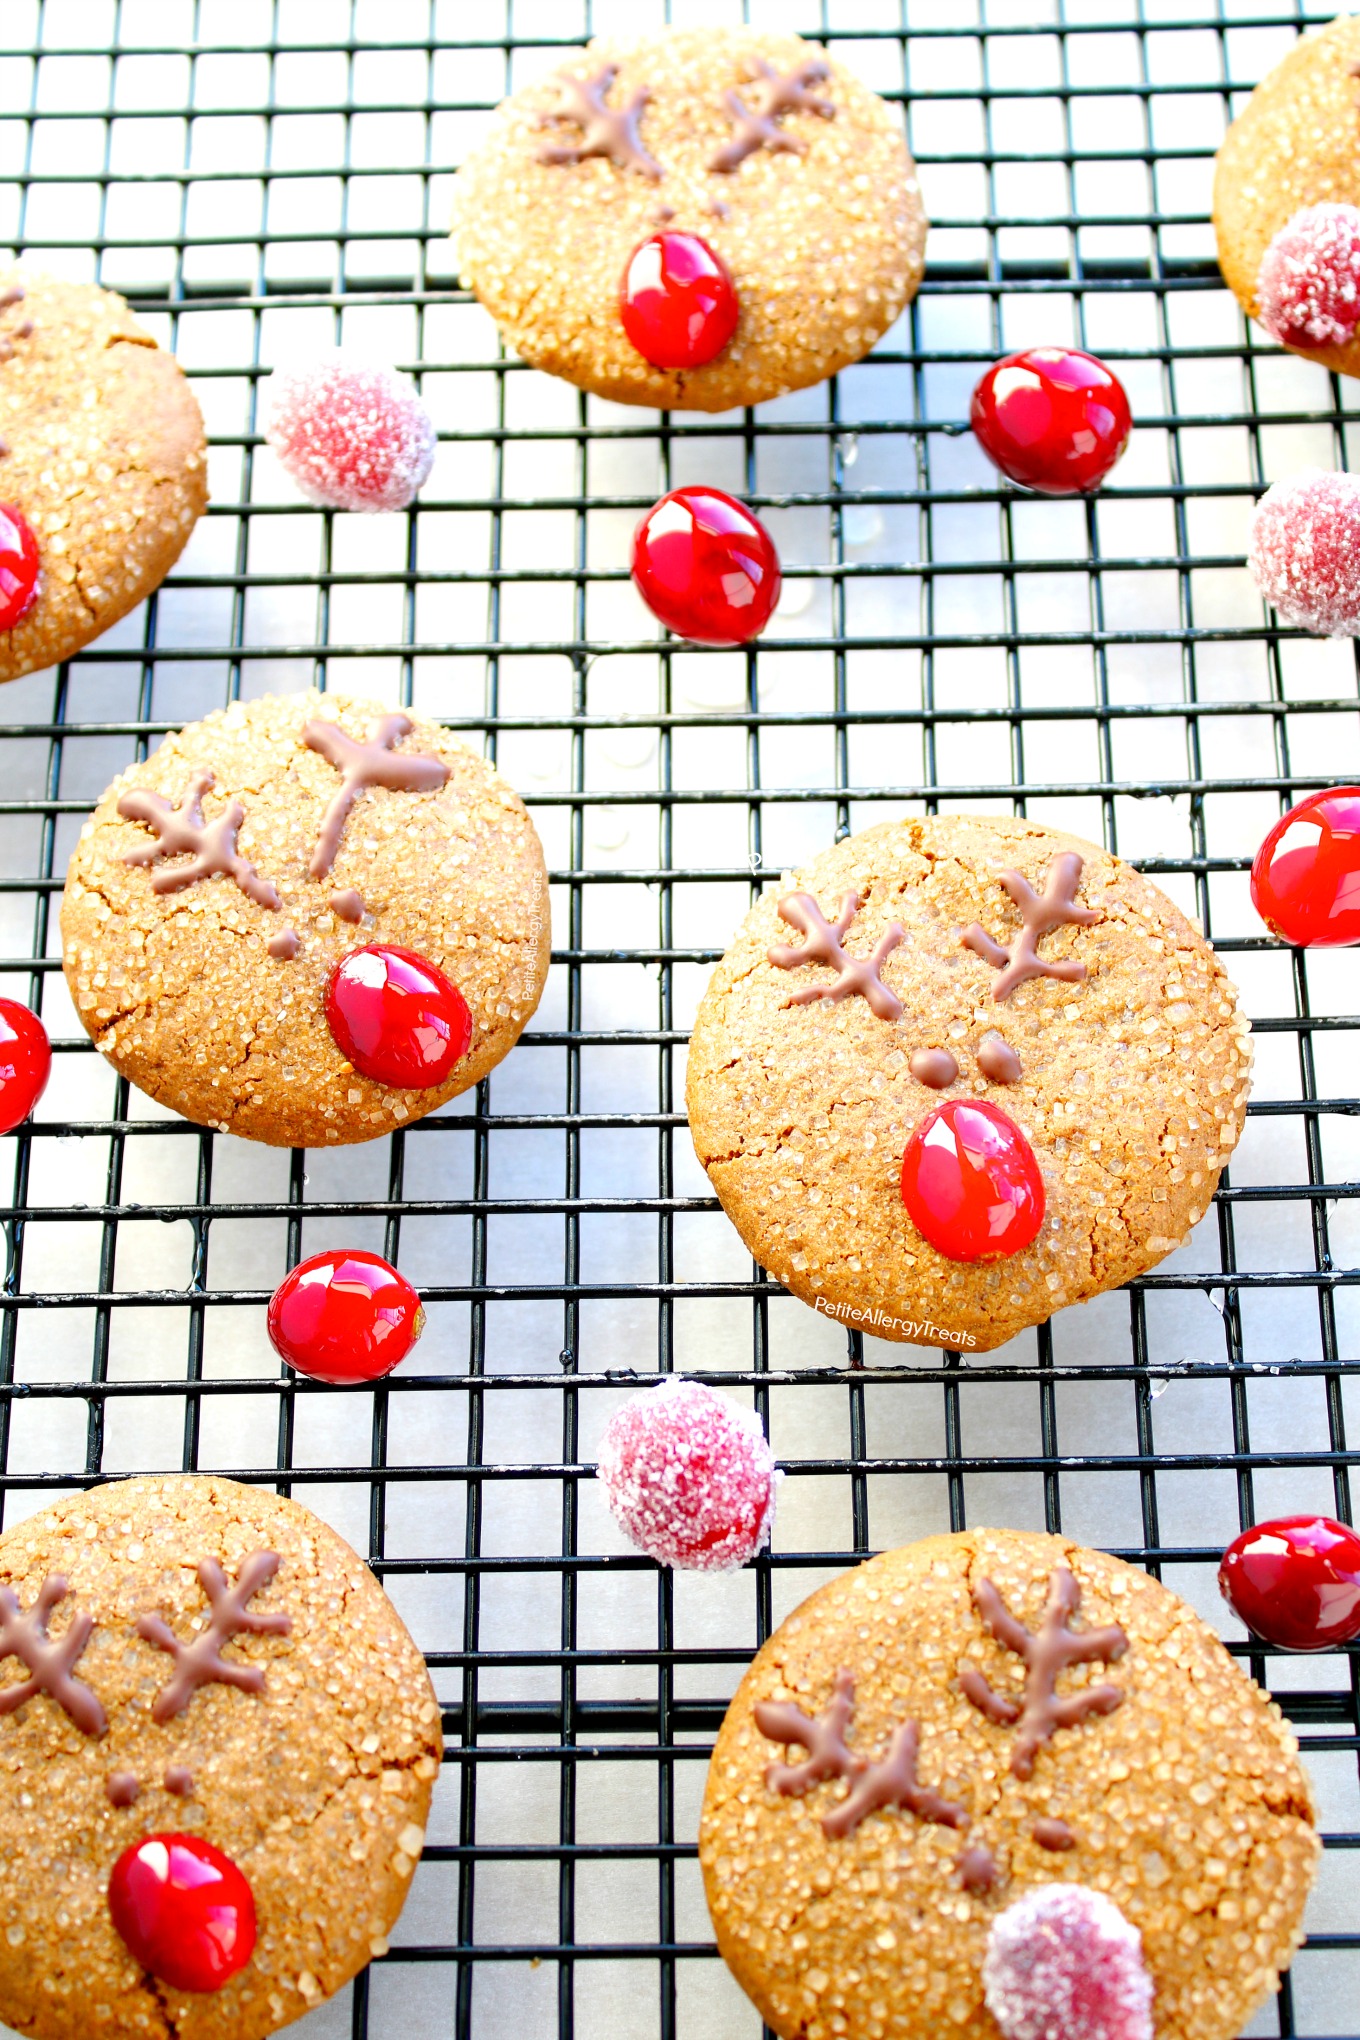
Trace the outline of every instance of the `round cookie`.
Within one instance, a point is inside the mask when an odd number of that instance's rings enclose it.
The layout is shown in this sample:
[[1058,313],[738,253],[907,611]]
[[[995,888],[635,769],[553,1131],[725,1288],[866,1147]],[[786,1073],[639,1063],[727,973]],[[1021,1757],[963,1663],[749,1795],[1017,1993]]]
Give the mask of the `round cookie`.
[[206,449],[200,408],[177,363],[134,318],[122,298],[97,286],[72,283],[19,268],[0,273],[0,504],[20,510],[40,548],[40,576],[36,601],[9,632],[0,632],[0,681],[57,664],[103,633],[156,588],[176,561],[207,502]]
[[[343,1540],[300,1504],[217,1477],[160,1476],[127,1480],[65,1498],[1,1536],[0,1685],[0,1852],[10,1866],[0,1950],[0,2020],[37,2040],[173,2040],[255,2040],[309,2011],[384,1949],[419,1857],[442,1746],[439,1711],[421,1655],[373,1575]],[[259,1938],[251,1961],[216,1994],[184,1994],[141,1970],[111,1923],[107,1895],[111,1869],[123,1851],[146,1835],[169,1832],[197,1835],[232,1857],[253,1888]],[[84,1646],[52,1654],[41,1674],[43,1615],[58,1646],[92,1624]],[[15,1696],[36,1674],[39,1689],[15,1709]],[[219,1671],[203,1662],[216,1644]]]
[[[687,1103],[694,1146],[725,1209],[755,1258],[792,1292],[824,1313],[888,1339],[981,1351],[1156,1264],[1203,1214],[1244,1123],[1250,1061],[1247,1023],[1212,949],[1164,894],[1120,860],[1080,839],[1024,821],[952,815],[875,826],[825,852],[754,906],[713,976],[698,1010],[689,1053]],[[961,1261],[938,1252],[907,1218],[899,1180],[908,1136],[941,1101],[975,1099],[1000,1108],[1028,1139],[1043,1179],[1047,1215],[1032,1243],[1000,1259]],[[1045,932],[1024,931],[1016,897]],[[1082,922],[1049,927],[1070,909]]]
[[[764,400],[819,381],[866,354],[914,295],[921,277],[927,223],[900,116],[825,51],[792,35],[713,27],[657,34],[627,46],[600,40],[506,102],[456,178],[453,234],[463,278],[502,328],[508,345],[530,363],[614,401],[715,412]],[[631,346],[621,324],[618,299],[625,267],[638,244],[661,230],[703,238],[730,271],[741,307],[736,333],[715,359],[695,369],[656,369]]]
[[[1217,155],[1213,192],[1213,216],[1223,276],[1250,318],[1261,317],[1261,263],[1273,239],[1301,210],[1320,204],[1360,205],[1360,119],[1356,67],[1360,62],[1360,18],[1352,15],[1304,35],[1259,84],[1226,135]],[[1342,373],[1360,376],[1360,336],[1353,335],[1340,344],[1302,344],[1292,337],[1285,345]]]
[[[280,1146],[363,1141],[412,1122],[473,1085],[509,1052],[535,1009],[547,974],[550,934],[547,878],[540,842],[522,802],[495,770],[439,726],[374,704],[310,692],[234,704],[168,738],[150,758],[121,774],[98,803],[70,862],[62,907],[63,964],[76,1010],[101,1052],[140,1089],[194,1121]],[[441,1085],[394,1088],[359,1074],[338,1050],[322,1006],[329,973],[342,955],[372,942],[415,952],[445,972],[471,1009],[472,1045]]]
[[[1310,1787],[1279,1709],[1236,1665],[1203,1620],[1155,1579],[1115,1559],[1044,1534],[983,1530],[933,1537],[878,1557],[817,1590],[764,1644],[737,1690],[714,1749],[700,1825],[699,1854],[719,1950],[767,2022],[787,2040],[998,2039],[983,1997],[983,1964],[992,1922],[1027,1891],[1058,1882],[1102,1892],[1141,1935],[1158,2040],[1231,2040],[1292,1956],[1318,1853]],[[822,1760],[816,1782],[795,1775],[810,1754],[802,1736],[814,1735]]]

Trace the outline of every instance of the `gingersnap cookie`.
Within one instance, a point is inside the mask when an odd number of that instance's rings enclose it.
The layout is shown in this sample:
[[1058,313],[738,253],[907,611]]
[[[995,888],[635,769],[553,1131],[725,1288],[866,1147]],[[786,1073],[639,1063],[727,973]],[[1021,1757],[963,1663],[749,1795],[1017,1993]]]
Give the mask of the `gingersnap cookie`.
[[550,930],[547,879],[540,842],[522,802],[495,770],[443,729],[407,712],[310,692],[236,703],[179,732],[113,782],[84,828],[69,867],[62,907],[63,962],[76,1011],[102,1053],[140,1089],[197,1122],[280,1146],[363,1141],[416,1120],[480,1080],[512,1047],[537,1005],[548,969]]
[[1360,106],[1357,102],[1357,67],[1360,63],[1360,19],[1351,15],[1304,35],[1259,84],[1227,133],[1216,158],[1213,209],[1220,267],[1244,310],[1282,344],[1345,374],[1360,375],[1360,155]]
[[198,2035],[200,2040],[254,2040],[297,2018],[343,1986],[385,1945],[419,1858],[442,1747],[439,1712],[422,1657],[377,1581],[343,1539],[298,1503],[218,1477],[158,1476],[127,1480],[65,1498],[0,1536],[0,1767],[7,1781],[0,1818],[3,1860],[29,1868],[10,1879],[0,1944],[0,2020],[37,2040]]
[[[936,1536],[878,1557],[817,1590],[764,1644],[739,1686],[715,1745],[698,1846],[718,1948],[765,2019],[785,2040],[939,2040],[998,2040],[1083,2032],[1162,2040],[1231,2040],[1302,1941],[1301,1919],[1319,1851],[1310,1786],[1282,1715],[1187,1604],[1140,1570],[1059,1537],[1000,1529]],[[1074,1979],[1063,1949],[1074,1946],[1092,1957],[1082,2019],[1067,2024]],[[1121,2021],[1096,2016],[1095,1990]]]
[[1147,1270],[1180,1243],[1204,1212],[1244,1123],[1250,1061],[1247,1023],[1211,947],[1164,894],[1119,859],[1080,839],[1025,821],[951,815],[875,826],[827,851],[756,904],[712,977],[697,1014],[689,1055],[687,1101],[694,1146],[725,1209],[756,1259],[797,1296],[838,1321],[893,1340],[987,1351],[1054,1313]]
[[714,27],[656,34],[630,45],[601,40],[508,100],[456,178],[453,234],[463,279],[501,326],[507,343],[528,362],[616,402],[715,411],[755,403],[819,381],[866,354],[914,295],[921,277],[927,223],[900,116],[824,50],[793,35]]
[[157,587],[181,553],[207,501],[205,438],[199,406],[174,358],[158,346],[116,293],[20,269],[0,272],[0,568],[0,681],[58,664],[103,633]]

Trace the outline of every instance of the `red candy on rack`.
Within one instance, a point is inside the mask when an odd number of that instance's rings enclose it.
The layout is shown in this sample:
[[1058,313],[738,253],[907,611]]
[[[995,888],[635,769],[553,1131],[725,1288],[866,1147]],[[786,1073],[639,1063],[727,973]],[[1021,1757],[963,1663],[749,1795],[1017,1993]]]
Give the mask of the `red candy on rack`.
[[9,631],[22,620],[37,598],[40,558],[36,539],[26,519],[18,507],[0,503],[0,631]]
[[1055,1882],[1029,1890],[997,1916],[991,1927],[983,1970],[986,2004],[1005,2040],[1152,2040],[1153,1985],[1143,1958],[1141,1936],[1110,1898],[1092,1888]]
[[1321,636],[1360,636],[1360,479],[1350,474],[1309,469],[1271,486],[1257,503],[1248,527],[1247,564],[1261,595],[1278,610],[1281,620]]
[[693,369],[713,360],[728,343],[738,324],[739,305],[732,279],[721,259],[700,236],[682,232],[660,232],[643,241],[629,259],[621,287],[620,314],[629,342],[648,363],[662,369]]
[[52,1058],[48,1034],[42,1020],[25,1005],[0,997],[0,1134],[8,1134],[28,1117],[45,1090],[50,1075]]
[[646,512],[633,535],[631,569],[634,583],[652,613],[677,635],[699,643],[734,645],[754,639],[765,628],[779,598],[781,578],[778,554],[766,529],[745,505],[718,489],[690,485],[670,491]]
[[309,501],[324,507],[361,512],[391,511],[408,507],[430,472],[436,448],[435,426],[412,381],[400,372],[336,349],[308,366],[277,369],[267,386],[265,436],[283,467]]
[[399,1272],[378,1254],[360,1250],[338,1250],[316,1254],[291,1271],[275,1291],[268,1308],[267,1323],[270,1339],[282,1359],[302,1375],[335,1385],[367,1382],[386,1376],[406,1357],[424,1330],[425,1317],[418,1294]]
[[1344,345],[1351,340],[1360,317],[1360,209],[1345,203],[1323,203],[1302,208],[1275,234],[1262,259],[1257,285],[1258,317],[1265,330],[1281,344],[1300,348]]
[[198,1836],[174,1833],[149,1834],[123,1852],[111,1873],[108,1897],[113,1924],[139,1966],[175,1989],[201,1993],[216,1992],[249,1961],[257,1939],[254,1897],[246,1877],[230,1857]]
[[1039,347],[1008,356],[986,371],[974,390],[970,410],[971,427],[988,457],[1012,481],[1046,494],[1088,493],[1098,487],[1123,454],[1132,428],[1128,397],[1116,376],[1096,357],[1069,347]]
[[1222,1595],[1246,1626],[1265,1641],[1290,1651],[1311,1652],[1332,1648],[1360,1635],[1360,1534],[1340,1522],[1322,1515],[1298,1514],[1268,1520],[1243,1531],[1226,1549],[1217,1578]]
[[634,1544],[661,1563],[686,1570],[715,1571],[736,1569],[767,1544],[774,1511],[775,1463],[758,1418],[701,1383],[670,1378],[626,1402],[610,1419],[601,1442],[597,1471],[612,1514]]
[[926,1240],[950,1259],[966,1262],[1007,1257],[1029,1245],[1040,1229],[1046,1208],[1043,1178],[1029,1141],[1013,1120],[997,1106],[981,1099],[955,1099],[938,1105],[919,1122],[906,1145],[901,1174],[901,1195],[909,1217]]
[[362,1076],[395,1088],[433,1088],[443,1083],[470,1046],[473,1022],[465,999],[439,968],[419,955],[393,945],[371,944],[349,952],[337,962],[326,985],[325,1004],[326,1020],[337,1047]]
[[1271,931],[1285,941],[1300,947],[1337,947],[1360,943],[1360,787],[1344,786],[1312,794],[1289,810],[1268,833],[1253,861],[1250,882],[1253,905]]

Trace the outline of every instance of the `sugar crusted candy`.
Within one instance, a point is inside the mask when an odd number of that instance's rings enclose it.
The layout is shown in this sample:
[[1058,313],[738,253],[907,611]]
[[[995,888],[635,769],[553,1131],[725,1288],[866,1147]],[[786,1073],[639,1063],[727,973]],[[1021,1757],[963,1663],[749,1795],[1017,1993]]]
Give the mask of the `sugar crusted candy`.
[[688,1570],[721,1571],[736,1569],[767,1544],[774,1513],[775,1462],[757,1417],[697,1381],[670,1380],[627,1401],[611,1418],[601,1443],[597,1472],[613,1514],[634,1544],[662,1563]]
[[283,467],[308,499],[323,507],[362,512],[394,511],[408,506],[429,475],[436,448],[435,426],[412,381],[399,371],[338,349],[309,365],[276,369],[266,389],[266,439]]
[[1098,1891],[1072,1884],[1050,1884],[1027,1893],[1001,1913],[992,1926],[983,1971],[986,2003],[1006,2040],[1152,2040],[1151,2004],[1154,1990],[1142,1958],[1141,1937],[1112,1902]]

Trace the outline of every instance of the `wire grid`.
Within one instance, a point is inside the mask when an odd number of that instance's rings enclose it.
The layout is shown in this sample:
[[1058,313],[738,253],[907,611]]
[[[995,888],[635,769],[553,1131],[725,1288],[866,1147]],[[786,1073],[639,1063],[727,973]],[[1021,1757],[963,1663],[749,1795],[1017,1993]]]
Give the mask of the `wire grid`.
[[[1346,1421],[1356,1373],[1353,963],[1268,942],[1246,904],[1249,853],[1283,805],[1358,768],[1353,652],[1270,628],[1241,567],[1246,513],[1262,482],[1305,463],[1346,464],[1357,391],[1248,334],[1216,273],[1207,218],[1211,157],[1227,118],[1307,17],[1258,0],[851,0],[747,6],[745,18],[821,36],[904,111],[935,224],[922,294],[865,365],[757,413],[663,417],[595,402],[504,357],[488,320],[459,290],[444,233],[450,173],[504,91],[560,64],[588,32],[743,17],[736,5],[416,0],[6,0],[0,19],[0,235],[36,264],[123,288],[192,374],[212,436],[213,508],[160,595],[66,668],[6,688],[0,799],[5,989],[39,1004],[56,1039],[55,1077],[34,1123],[4,1143],[12,1173],[0,1325],[0,1491],[9,1523],[73,1486],[132,1469],[219,1469],[302,1496],[365,1550],[430,1655],[449,1748],[427,1849],[390,1954],[298,2032],[420,2040],[518,2022],[526,2033],[750,2034],[756,2019],[714,1956],[693,1846],[707,1748],[749,1652],[809,1589],[870,1550],[971,1521],[1060,1529],[1150,1566],[1215,1620],[1300,1727],[1329,1842],[1305,1953],[1251,2033],[1353,2035],[1359,1716],[1351,1655],[1292,1661],[1248,1647],[1212,1591],[1217,1554],[1242,1522],[1291,1506],[1351,1513]],[[1246,1138],[1206,1220],[1159,1271],[975,1363],[843,1333],[787,1297],[745,1258],[691,1155],[682,1108],[686,1030],[709,967],[766,879],[846,831],[900,812],[960,808],[1047,818],[1104,840],[1156,876],[1218,941],[1256,1019],[1259,1074]],[[534,809],[555,879],[553,975],[517,1052],[472,1096],[368,1149],[290,1157],[188,1127],[132,1092],[89,1049],[64,993],[54,904],[80,819],[118,767],[223,699],[316,683],[415,704],[485,744]],[[755,1401],[786,1470],[774,1551],[734,1579],[673,1578],[626,1550],[588,1477],[602,1423],[640,1378],[678,1367]],[[440,458],[415,514],[370,521],[308,512],[277,473],[256,429],[256,392],[272,361],[341,337],[417,373],[440,426]],[[963,427],[971,382],[1000,349],[1056,338],[1091,346],[1119,365],[1139,426],[1113,483],[1095,503],[1043,503],[1002,490]],[[700,478],[736,489],[768,516],[789,571],[781,611],[759,648],[709,655],[661,641],[626,580],[626,532],[661,488]],[[346,1396],[279,1374],[263,1333],[263,1304],[288,1264],[339,1242],[379,1247],[422,1286],[431,1328],[396,1379]]]

